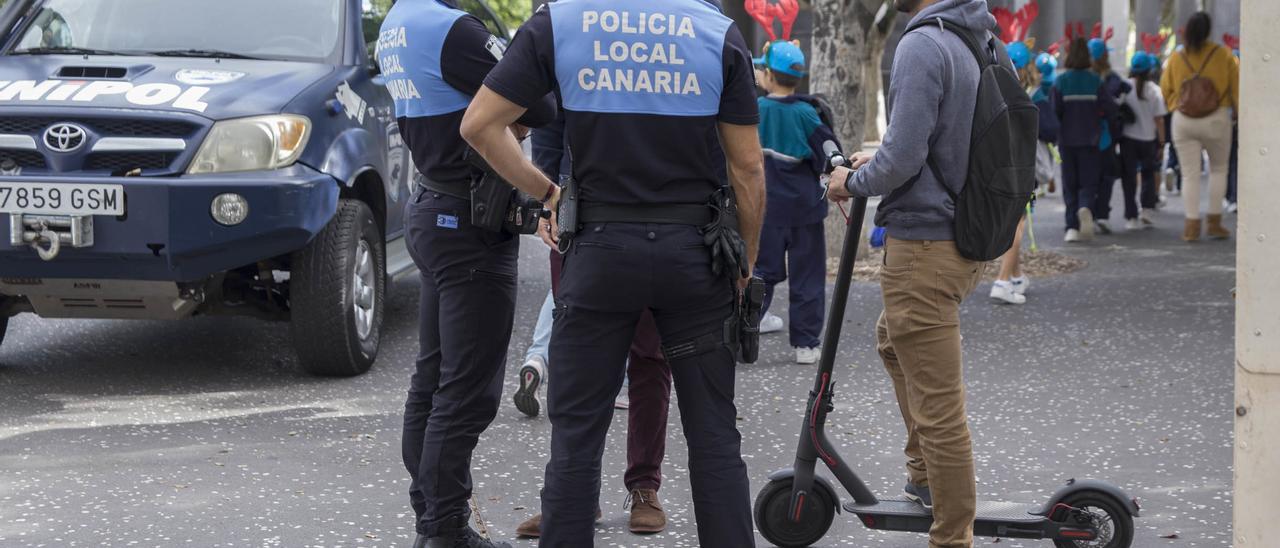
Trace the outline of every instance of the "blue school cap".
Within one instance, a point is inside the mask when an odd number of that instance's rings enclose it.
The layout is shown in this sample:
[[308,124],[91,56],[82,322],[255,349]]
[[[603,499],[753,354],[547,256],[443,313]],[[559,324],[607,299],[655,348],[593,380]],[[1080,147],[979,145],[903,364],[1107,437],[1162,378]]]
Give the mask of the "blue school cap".
[[1056,72],[1058,64],[1056,58],[1052,55],[1046,52],[1042,52],[1036,58],[1036,67],[1042,75],[1042,81],[1050,85],[1056,80]]
[[801,78],[806,75],[805,67],[806,67],[804,54],[798,46],[791,42],[779,40],[765,45],[765,52],[762,57],[753,59],[753,63],[758,66],[763,66],[775,72]]
[[1021,70],[1031,62],[1032,54],[1030,50],[1024,42],[1019,41],[1008,44],[1006,47],[1007,52],[1015,68]]
[[1112,49],[1106,46],[1106,42],[1100,38],[1093,38],[1088,41],[1088,48],[1092,59],[1097,60],[1103,58]]
[[1131,61],[1130,68],[1130,73],[1145,73],[1150,71],[1156,67],[1157,59],[1152,55],[1145,52],[1136,52]]

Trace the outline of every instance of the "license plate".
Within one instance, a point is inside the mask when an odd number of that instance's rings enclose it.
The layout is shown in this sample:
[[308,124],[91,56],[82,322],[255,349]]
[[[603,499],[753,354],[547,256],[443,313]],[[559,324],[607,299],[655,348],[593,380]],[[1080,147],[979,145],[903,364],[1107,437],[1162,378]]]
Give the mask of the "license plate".
[[68,184],[0,182],[0,213],[64,215],[93,215],[116,216],[123,215],[125,211],[123,186],[106,184]]

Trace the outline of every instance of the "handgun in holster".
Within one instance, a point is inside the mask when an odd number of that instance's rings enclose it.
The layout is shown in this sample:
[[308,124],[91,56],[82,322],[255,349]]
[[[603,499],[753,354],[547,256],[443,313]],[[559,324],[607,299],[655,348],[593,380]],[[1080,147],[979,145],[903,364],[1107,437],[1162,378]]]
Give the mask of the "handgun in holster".
[[760,324],[765,292],[765,283],[761,278],[753,277],[749,281],[747,287],[740,292],[737,317],[739,326],[738,344],[739,348],[739,362],[748,364],[755,363],[759,357]]
[[473,180],[470,188],[472,225],[491,232],[505,232],[516,235],[536,233],[539,220],[543,215],[541,204],[536,200],[517,190],[497,174],[481,155],[469,148],[466,153],[466,160],[482,174]]
[[556,238],[558,242],[558,249],[562,254],[567,252],[574,237],[577,233],[579,228],[579,212],[581,203],[580,196],[580,183],[572,177],[562,177],[562,182],[561,196],[556,211],[557,227]]

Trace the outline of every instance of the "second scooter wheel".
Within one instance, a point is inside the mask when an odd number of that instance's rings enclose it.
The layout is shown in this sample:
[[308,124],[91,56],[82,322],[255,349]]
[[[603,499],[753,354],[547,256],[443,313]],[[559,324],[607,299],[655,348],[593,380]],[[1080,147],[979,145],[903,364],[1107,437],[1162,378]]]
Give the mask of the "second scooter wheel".
[[810,546],[823,538],[832,524],[836,510],[837,498],[823,483],[813,483],[814,496],[806,500],[798,522],[792,520],[790,500],[792,493],[792,477],[769,482],[759,493],[754,503],[754,518],[761,535],[773,545],[785,548],[801,548]]

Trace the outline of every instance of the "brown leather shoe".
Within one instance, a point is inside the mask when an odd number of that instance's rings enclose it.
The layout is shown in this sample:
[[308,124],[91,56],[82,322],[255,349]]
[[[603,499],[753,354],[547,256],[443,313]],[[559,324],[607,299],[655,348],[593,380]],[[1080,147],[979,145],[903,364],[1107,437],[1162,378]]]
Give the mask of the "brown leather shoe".
[[1206,216],[1207,225],[1206,232],[1210,239],[1229,239],[1232,233],[1222,225],[1222,214],[1210,214]]
[[633,534],[650,534],[662,532],[666,528],[667,519],[655,490],[647,489],[636,489],[631,492],[627,499],[631,506],[630,523],[630,529]]
[[[542,515],[539,513],[518,525],[516,529],[516,533],[519,537],[530,538],[539,538]],[[603,518],[601,510],[598,508],[596,514],[596,524],[602,523]]]
[[1184,232],[1181,238],[1185,241],[1190,242],[1199,240],[1201,232],[1201,219],[1186,219],[1185,223]]

